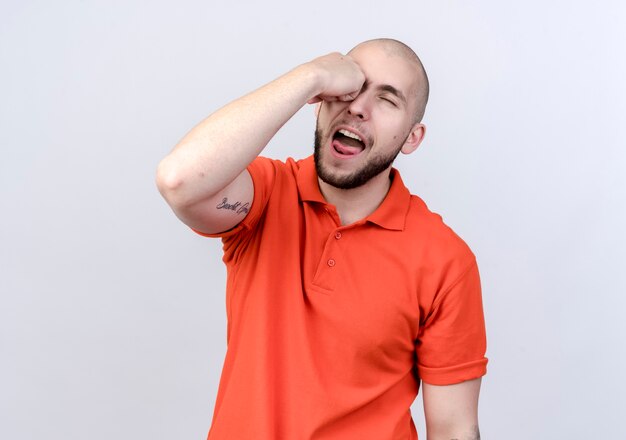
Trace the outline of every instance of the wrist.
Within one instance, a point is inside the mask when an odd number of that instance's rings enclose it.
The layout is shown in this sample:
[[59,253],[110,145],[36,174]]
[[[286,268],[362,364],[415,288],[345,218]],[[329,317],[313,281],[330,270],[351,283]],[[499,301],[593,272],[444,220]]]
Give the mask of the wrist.
[[303,84],[306,84],[306,89],[307,101],[318,96],[324,92],[327,79],[327,72],[323,69],[322,69],[313,62],[307,62],[295,68],[294,73],[300,77]]

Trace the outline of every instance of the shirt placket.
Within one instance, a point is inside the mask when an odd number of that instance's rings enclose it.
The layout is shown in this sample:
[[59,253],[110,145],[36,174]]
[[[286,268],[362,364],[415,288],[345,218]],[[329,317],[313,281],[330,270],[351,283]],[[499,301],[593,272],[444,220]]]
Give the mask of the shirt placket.
[[326,206],[326,212],[333,218],[336,228],[329,233],[326,240],[322,254],[318,262],[316,273],[313,280],[313,285],[330,293],[334,291],[336,286],[336,281],[345,268],[343,258],[343,247],[345,240],[345,236],[349,229],[353,228],[353,226],[340,226],[339,218],[335,210]]

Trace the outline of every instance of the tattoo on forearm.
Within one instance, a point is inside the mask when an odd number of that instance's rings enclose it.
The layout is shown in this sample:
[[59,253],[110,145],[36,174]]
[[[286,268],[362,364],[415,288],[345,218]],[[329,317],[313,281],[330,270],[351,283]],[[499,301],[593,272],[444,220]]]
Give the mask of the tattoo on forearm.
[[250,206],[249,202],[243,203],[243,204],[239,201],[232,203],[228,203],[228,200],[225,196],[220,203],[215,207],[218,209],[225,209],[234,211],[237,214],[247,214],[249,211],[249,206]]

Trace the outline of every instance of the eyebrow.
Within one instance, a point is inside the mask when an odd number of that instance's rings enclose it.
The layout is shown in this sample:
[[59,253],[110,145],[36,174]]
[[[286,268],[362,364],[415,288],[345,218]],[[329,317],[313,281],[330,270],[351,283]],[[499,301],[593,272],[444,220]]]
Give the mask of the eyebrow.
[[[391,94],[395,96],[401,100],[406,104],[407,102],[406,98],[402,92],[398,89],[391,85],[387,84],[384,84],[377,86],[377,90],[383,91]],[[366,80],[361,90],[362,91],[366,90],[371,84],[368,79]]]

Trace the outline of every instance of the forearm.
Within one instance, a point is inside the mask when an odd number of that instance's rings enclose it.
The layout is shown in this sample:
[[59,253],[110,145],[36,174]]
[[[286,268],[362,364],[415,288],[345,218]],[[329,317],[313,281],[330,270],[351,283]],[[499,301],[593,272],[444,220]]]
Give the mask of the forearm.
[[465,427],[446,427],[435,430],[431,430],[427,428],[427,440],[481,440],[478,424]]
[[263,149],[280,128],[308,101],[320,93],[321,75],[308,63],[298,67],[261,88],[230,103],[206,118],[188,133],[159,165],[157,173],[157,181],[159,188],[169,202],[183,205],[194,203],[212,196],[232,182]]
[[427,440],[480,440],[478,417],[478,403],[481,379],[477,378],[452,385],[434,385],[423,382],[423,393]]

